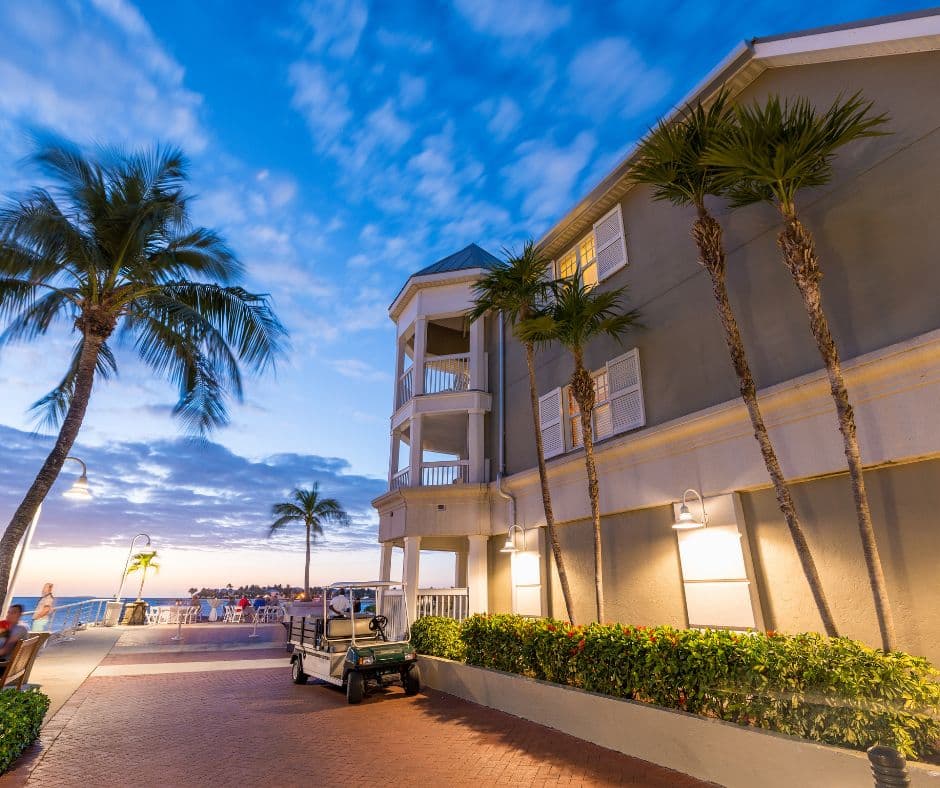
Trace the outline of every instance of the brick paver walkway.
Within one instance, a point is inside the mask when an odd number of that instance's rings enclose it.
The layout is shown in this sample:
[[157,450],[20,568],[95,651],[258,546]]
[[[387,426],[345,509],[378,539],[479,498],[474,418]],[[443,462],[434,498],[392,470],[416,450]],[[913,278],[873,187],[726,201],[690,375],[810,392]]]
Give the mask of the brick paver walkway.
[[[284,668],[88,679],[44,734],[45,749],[29,778],[29,786],[165,786],[348,785],[356,780],[380,781],[395,786],[437,786],[544,785],[560,786],[621,784],[678,788],[703,785],[691,778],[618,754],[502,713],[434,692],[408,698],[396,687],[370,697],[359,706],[348,706],[342,693],[324,685],[295,686],[290,682],[286,658]],[[0,788],[13,783],[0,777]]]

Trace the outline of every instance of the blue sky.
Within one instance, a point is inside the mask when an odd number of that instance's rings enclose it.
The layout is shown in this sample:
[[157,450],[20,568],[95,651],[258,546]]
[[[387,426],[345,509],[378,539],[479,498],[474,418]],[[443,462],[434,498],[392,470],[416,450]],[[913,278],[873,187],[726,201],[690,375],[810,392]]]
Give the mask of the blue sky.
[[[475,0],[371,4],[364,0],[288,3],[95,0],[0,4],[0,194],[12,195],[35,182],[35,174],[22,166],[30,130],[49,129],[78,141],[138,146],[159,140],[181,145],[191,158],[196,221],[221,229],[248,266],[248,287],[270,293],[292,336],[293,352],[274,377],[251,383],[230,427],[214,436],[217,445],[194,447],[181,439],[169,416],[174,391],[123,358],[120,377],[96,390],[76,451],[101,461],[90,472],[104,481],[93,518],[50,503],[42,525],[43,553],[112,543],[144,520],[170,550],[255,550],[259,573],[296,559],[296,541],[263,542],[268,505],[293,485],[319,479],[344,494],[357,526],[326,541],[329,566],[339,573],[377,555],[368,500],[382,490],[387,461],[393,334],[385,309],[410,272],[474,241],[494,252],[543,233],[617,162],[637,137],[743,39],[930,6],[911,2],[653,2],[567,3],[560,0]],[[71,342],[61,333],[40,344],[5,350],[0,359],[0,447],[6,453],[0,511],[4,523],[41,460],[26,408],[59,379]],[[187,462],[211,471],[212,479],[193,480]],[[214,526],[201,516],[208,489]],[[361,550],[354,562],[345,548]]]

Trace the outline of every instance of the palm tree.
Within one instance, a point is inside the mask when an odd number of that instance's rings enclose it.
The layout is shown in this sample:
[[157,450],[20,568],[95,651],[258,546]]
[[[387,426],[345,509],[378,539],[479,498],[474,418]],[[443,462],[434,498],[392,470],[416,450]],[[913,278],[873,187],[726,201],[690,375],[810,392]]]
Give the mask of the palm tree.
[[821,272],[814,239],[799,217],[796,200],[803,188],[822,186],[832,179],[834,154],[845,145],[861,138],[882,135],[887,116],[872,113],[872,105],[857,93],[848,99],[837,98],[827,111],[820,113],[805,98],[783,103],[773,95],[762,104],[736,107],[736,123],[712,143],[702,161],[719,168],[735,207],[764,201],[777,207],[784,221],[778,237],[782,258],[802,298],[813,335],[826,368],[848,465],[860,534],[884,649],[894,649],[896,641],[894,626],[867,496],[853,412],[842,371],[840,359],[822,303],[820,286]]
[[574,370],[570,382],[571,392],[579,408],[594,532],[595,581],[597,620],[603,622],[605,618],[599,488],[594,453],[593,430],[593,414],[595,403],[594,379],[584,365],[583,350],[595,337],[606,336],[621,340],[625,332],[638,324],[639,313],[635,310],[624,311],[620,302],[626,291],[625,287],[607,291],[598,291],[581,283],[579,277],[572,278],[552,285],[553,296],[549,304],[519,325],[519,334],[524,342],[543,344],[559,342],[571,352],[574,362]]
[[310,489],[297,488],[292,491],[289,501],[275,504],[272,508],[272,516],[277,518],[270,526],[269,536],[273,536],[278,531],[291,523],[300,522],[304,524],[306,531],[306,550],[303,594],[308,595],[311,588],[309,583],[311,543],[314,538],[324,535],[323,524],[330,523],[349,525],[349,517],[337,499],[324,497],[320,494],[319,483],[314,483]]
[[811,551],[798,518],[792,496],[770,438],[758,403],[757,390],[728,293],[726,279],[726,255],[721,224],[708,211],[705,199],[710,196],[724,197],[727,187],[714,167],[703,164],[702,157],[715,139],[728,132],[734,121],[734,114],[726,92],[722,91],[708,107],[698,104],[689,107],[674,121],[660,123],[641,143],[631,173],[633,180],[653,186],[654,199],[667,201],[678,207],[695,209],[696,215],[692,225],[692,235],[698,250],[699,262],[709,275],[731,361],[738,379],[740,393],[747,409],[755,436],[782,512],[826,632],[830,637],[838,634]]
[[[506,253],[506,261],[492,269],[473,285],[475,301],[469,316],[472,323],[492,311],[500,313],[499,319],[508,321],[517,337],[519,326],[535,314],[548,294],[548,282],[546,275],[550,262],[544,258],[536,248],[531,239],[524,243],[521,254]],[[538,391],[535,374],[535,344],[531,341],[523,341],[528,373],[530,401],[536,445],[537,460],[547,531],[569,621],[575,623],[573,601],[563,554],[557,533],[552,506],[540,423]]]
[[285,332],[264,296],[252,294],[235,284],[243,270],[237,259],[215,232],[188,223],[188,199],[183,190],[187,179],[186,161],[177,149],[160,149],[124,156],[103,151],[97,158],[88,157],[68,143],[41,144],[33,158],[57,187],[56,195],[40,187],[0,209],[0,327],[0,344],[41,338],[55,322],[63,321],[78,336],[71,360],[61,383],[33,406],[47,425],[60,427],[53,447],[0,539],[0,593],[7,587],[13,555],[37,509],[54,482],[80,430],[97,374],[105,380],[118,370],[110,340],[116,333],[156,373],[168,377],[180,390],[174,412],[189,430],[201,434],[227,422],[226,399],[242,397],[241,364],[258,373],[270,366],[281,351]]
[[135,554],[132,561],[125,574],[130,574],[137,571],[141,571],[141,580],[138,593],[137,602],[141,602],[144,583],[148,570],[151,569],[158,572],[159,566],[155,560],[157,556],[157,551],[148,551]]

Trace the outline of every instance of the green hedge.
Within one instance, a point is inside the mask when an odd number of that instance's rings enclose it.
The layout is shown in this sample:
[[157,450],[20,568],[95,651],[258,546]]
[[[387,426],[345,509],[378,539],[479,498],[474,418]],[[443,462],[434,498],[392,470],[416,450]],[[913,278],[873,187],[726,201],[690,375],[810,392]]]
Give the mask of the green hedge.
[[23,751],[33,743],[37,737],[50,702],[47,696],[35,689],[24,691],[14,689],[0,690],[0,774],[6,771]]
[[466,651],[461,636],[461,623],[453,619],[440,617],[424,617],[417,620],[412,626],[410,632],[410,638],[414,648],[420,653],[464,662],[466,655]]
[[816,634],[739,633],[722,630],[693,630],[593,624],[578,628],[552,619],[531,619],[510,615],[474,616],[461,624],[440,619],[419,620],[423,639],[416,648],[423,653],[444,656],[458,652],[452,641],[458,628],[468,664],[515,673],[619,697],[861,750],[878,743],[895,747],[909,758],[931,759],[940,753],[940,686],[937,672],[926,660],[898,652],[884,653],[847,638],[829,638]]

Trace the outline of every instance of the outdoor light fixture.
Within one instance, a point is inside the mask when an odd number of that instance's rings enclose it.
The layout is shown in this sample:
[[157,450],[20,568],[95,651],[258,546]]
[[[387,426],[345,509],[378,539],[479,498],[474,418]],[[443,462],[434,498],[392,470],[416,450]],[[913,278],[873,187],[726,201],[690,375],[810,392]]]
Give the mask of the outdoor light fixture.
[[[702,496],[694,489],[688,489],[683,493],[682,500],[677,521],[673,524],[672,528],[678,530],[686,530],[705,527],[707,526],[707,514]],[[700,503],[702,512],[701,521],[697,521],[692,514],[687,503],[687,498],[690,494],[694,495]]]
[[92,496],[87,477],[87,467],[83,460],[76,457],[70,456],[65,460],[73,460],[79,463],[82,467],[82,471],[80,476],[69,489],[64,492],[62,496],[76,500],[90,500]]
[[513,531],[517,530],[521,531],[523,538],[523,550],[526,547],[525,540],[526,539],[524,527],[514,524],[509,529],[505,544],[499,551],[503,553],[514,553],[518,552],[514,542]]
[[132,539],[130,547],[123,572],[122,572],[120,584],[117,592],[115,596],[115,601],[120,602],[125,580],[127,576],[127,570],[130,564],[131,558],[136,546],[137,541],[142,538],[146,539],[146,545],[147,547],[151,546],[151,539],[149,535],[145,533],[139,533]]

